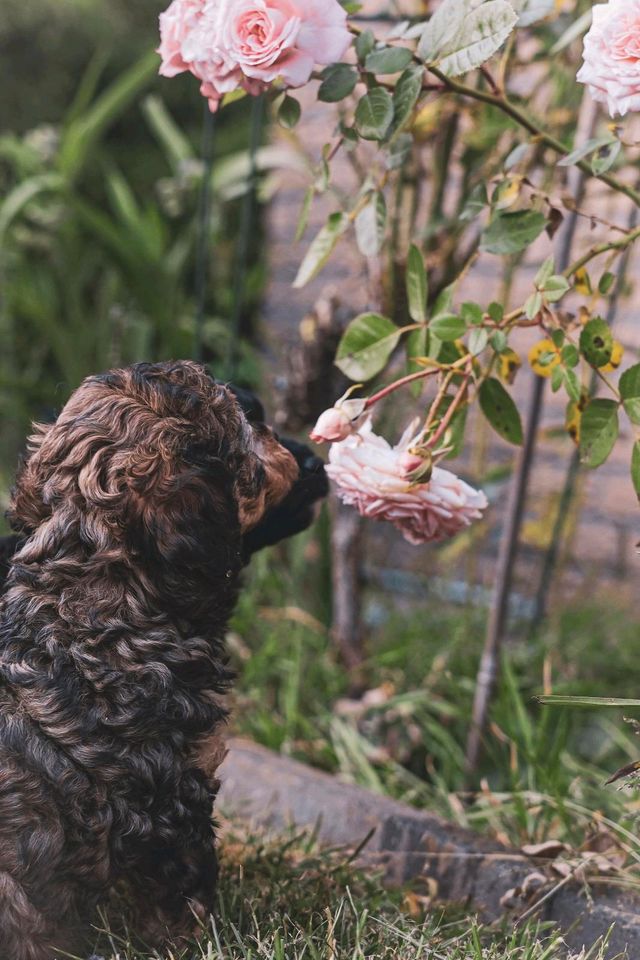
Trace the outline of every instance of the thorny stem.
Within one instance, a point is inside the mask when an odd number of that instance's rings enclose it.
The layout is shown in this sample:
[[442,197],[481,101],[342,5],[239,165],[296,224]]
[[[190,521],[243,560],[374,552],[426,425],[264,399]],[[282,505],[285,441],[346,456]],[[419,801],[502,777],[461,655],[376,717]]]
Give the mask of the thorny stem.
[[[452,420],[454,415],[464,400],[471,375],[471,366],[469,365],[463,380],[455,396],[446,413],[433,436],[428,442],[429,447],[435,447],[438,442],[446,432]],[[471,361],[471,357],[465,357],[466,360]]]
[[[566,155],[570,152],[562,142],[550,134],[546,132],[503,94],[497,94],[474,88],[449,78],[435,66],[429,66],[428,70],[441,81],[449,91],[494,106],[510,117],[521,126],[558,154]],[[594,174],[590,165],[584,159],[575,165],[588,176],[597,178],[616,191],[624,194],[640,207],[640,192],[609,174]]]
[[406,376],[388,385],[372,396],[367,399],[365,403],[365,409],[368,410],[381,400],[385,398],[398,389],[404,386],[444,371],[449,371],[453,372],[461,367],[468,362],[468,354],[453,363],[454,364],[444,365],[432,360],[433,366],[429,368]]

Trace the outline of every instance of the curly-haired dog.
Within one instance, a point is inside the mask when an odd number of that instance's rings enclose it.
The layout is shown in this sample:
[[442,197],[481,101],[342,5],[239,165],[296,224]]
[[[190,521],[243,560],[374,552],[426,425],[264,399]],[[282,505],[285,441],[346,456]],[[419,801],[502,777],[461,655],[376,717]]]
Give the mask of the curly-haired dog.
[[[211,910],[216,874],[212,813],[225,712],[220,700],[230,681],[221,644],[237,595],[241,568],[250,551],[278,538],[277,526],[303,527],[310,520],[309,503],[322,493],[326,482],[314,463],[308,473],[317,475],[312,497],[300,496],[297,460],[263,424],[249,422],[234,394],[191,361],[169,364],[142,364],[87,379],[71,398],[54,424],[38,428],[16,485],[10,516],[19,540],[0,609],[0,957],[4,960],[44,960],[82,948],[91,912],[114,884],[126,883],[136,918],[136,932],[149,943],[187,936]],[[298,461],[309,457],[304,448],[298,449]]]

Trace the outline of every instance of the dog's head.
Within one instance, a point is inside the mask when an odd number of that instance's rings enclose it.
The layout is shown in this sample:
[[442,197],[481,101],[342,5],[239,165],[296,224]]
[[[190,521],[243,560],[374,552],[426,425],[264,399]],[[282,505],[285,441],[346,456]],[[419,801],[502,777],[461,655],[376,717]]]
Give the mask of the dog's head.
[[213,380],[201,365],[187,361],[155,364],[146,363],[88,378],[74,393],[54,423],[38,427],[16,485],[10,515],[14,528],[30,537],[32,559],[55,555],[66,537],[73,536],[85,547],[87,556],[113,551],[115,544],[143,560],[153,558],[166,565],[234,571],[243,563],[243,540],[291,491],[299,474],[299,464],[264,423],[250,422],[233,391]]

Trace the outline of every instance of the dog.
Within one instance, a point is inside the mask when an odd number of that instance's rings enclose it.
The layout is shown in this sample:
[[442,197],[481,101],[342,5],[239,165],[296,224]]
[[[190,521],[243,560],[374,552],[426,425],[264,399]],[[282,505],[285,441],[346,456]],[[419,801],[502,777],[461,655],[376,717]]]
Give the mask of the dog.
[[217,786],[216,770],[223,756],[224,696],[232,680],[224,654],[224,634],[239,591],[241,571],[253,552],[309,525],[315,501],[327,492],[321,463],[302,445],[284,445],[264,423],[261,409],[244,412],[239,398],[197,363],[143,363],[87,379],[72,396],[54,423],[37,427],[17,479],[9,514],[15,539],[4,543],[10,567],[0,608],[0,957],[4,960],[46,960],[87,948],[91,916],[113,887],[125,890],[136,934],[149,945],[190,938],[213,909],[217,871],[212,812]]

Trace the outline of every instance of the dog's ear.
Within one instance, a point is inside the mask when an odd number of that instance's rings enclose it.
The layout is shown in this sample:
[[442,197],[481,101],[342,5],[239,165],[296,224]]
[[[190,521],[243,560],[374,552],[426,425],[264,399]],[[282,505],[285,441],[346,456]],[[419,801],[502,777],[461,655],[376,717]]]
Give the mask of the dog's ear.
[[190,455],[188,451],[171,460],[157,455],[153,464],[139,462],[132,465],[127,477],[130,498],[128,504],[125,530],[131,546],[143,560],[149,560],[151,565],[179,575],[186,573],[204,577],[215,578],[237,572],[241,565],[241,533],[232,477],[220,459],[201,454]]

